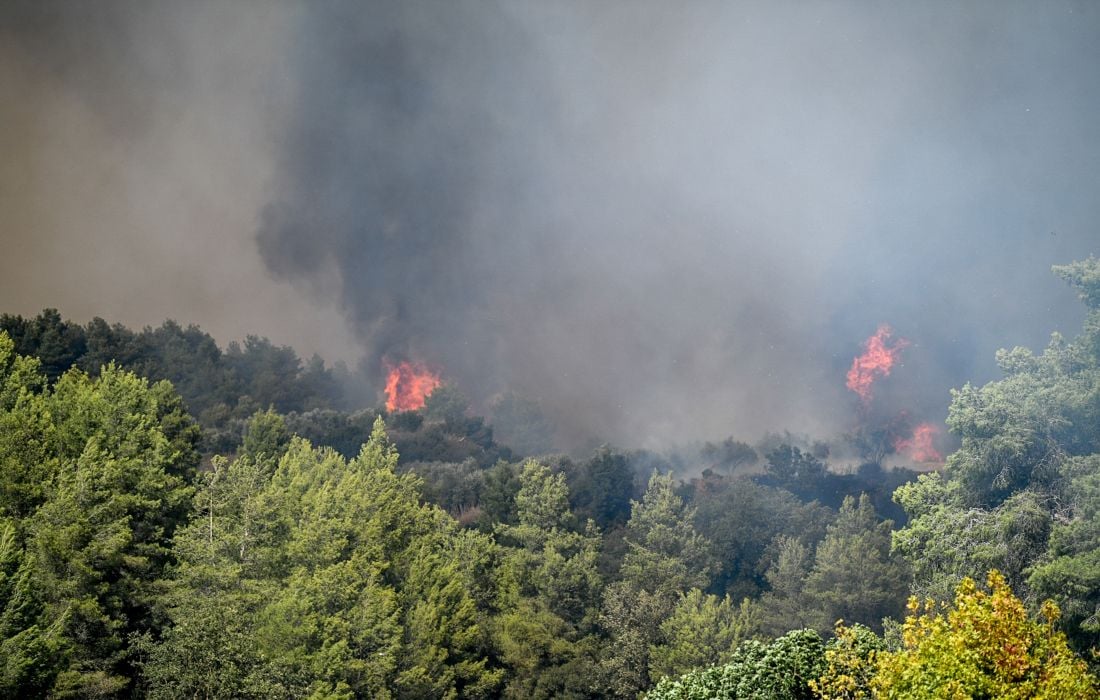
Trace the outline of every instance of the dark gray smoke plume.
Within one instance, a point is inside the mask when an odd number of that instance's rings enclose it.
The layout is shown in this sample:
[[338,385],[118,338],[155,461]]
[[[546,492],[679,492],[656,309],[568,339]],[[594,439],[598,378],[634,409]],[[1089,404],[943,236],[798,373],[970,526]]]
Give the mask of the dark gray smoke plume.
[[[215,174],[245,162],[260,174],[232,179],[247,189],[226,236],[258,243],[259,257],[280,283],[297,285],[314,304],[338,306],[361,342],[365,370],[380,375],[383,356],[434,362],[479,403],[506,389],[539,399],[574,443],[594,438],[640,445],[784,429],[822,433],[853,428],[859,412],[843,378],[862,341],[884,322],[911,342],[898,369],[877,388],[876,411],[908,411],[916,420],[942,420],[950,387],[995,376],[992,354],[1001,346],[1043,346],[1052,330],[1074,333],[1082,316],[1072,293],[1049,274],[1049,266],[1096,253],[1100,200],[1100,7],[1088,2],[873,3],[869,2],[416,2],[243,3],[235,13],[214,2],[172,10],[109,2],[126,61],[104,48],[89,52],[79,80],[67,87],[104,113],[132,104],[148,144],[168,133],[186,143],[168,116],[182,93],[193,110],[215,110],[229,135],[263,134],[234,160],[208,148],[192,167]],[[59,42],[80,42],[60,3],[63,31],[22,42],[22,54],[50,56]],[[176,315],[208,325],[223,321],[207,304],[193,317],[185,294]],[[152,48],[158,72],[117,80]],[[218,71],[234,77],[237,90],[199,90]],[[134,96],[151,88],[168,102],[150,107]],[[107,81],[118,91],[90,92],[83,77]],[[193,75],[179,81],[170,70],[181,58]],[[316,342],[324,336],[299,325],[289,332]],[[145,261],[154,269],[172,269],[169,257]],[[256,249],[233,258],[248,270]],[[240,289],[271,283],[245,275]]]
[[297,45],[299,95],[289,131],[276,200],[266,211],[258,241],[271,269],[293,278],[333,277],[345,309],[371,348],[368,369],[387,354],[436,360],[475,395],[512,387],[539,397],[573,426],[630,442],[786,426],[833,428],[853,403],[843,390],[843,373],[862,340],[885,321],[914,342],[880,399],[919,414],[942,417],[949,385],[988,377],[993,349],[1006,343],[1042,344],[1051,329],[1074,327],[1076,307],[1045,271],[1051,263],[1087,254],[1094,239],[1097,92],[1098,12],[1088,6],[839,4],[595,3],[420,3],[329,5],[304,17]]

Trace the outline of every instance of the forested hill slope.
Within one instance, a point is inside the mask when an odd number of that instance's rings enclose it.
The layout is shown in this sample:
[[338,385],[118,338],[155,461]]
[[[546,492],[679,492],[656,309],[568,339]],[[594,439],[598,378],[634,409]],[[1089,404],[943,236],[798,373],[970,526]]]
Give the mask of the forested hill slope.
[[[942,473],[915,476],[870,464],[851,474],[832,474],[818,458],[794,445],[715,443],[696,451],[710,468],[691,474],[677,456],[601,448],[585,458],[516,459],[448,388],[415,412],[352,412],[270,403],[242,417],[232,447],[219,455],[171,382],[145,378],[110,360],[87,372],[92,324],[78,333],[48,312],[38,319],[2,318],[50,361],[22,352],[5,329],[0,339],[0,697],[634,698],[949,697],[1095,697],[1098,688],[1085,663],[1099,647],[1100,568],[1100,262],[1092,259],[1055,270],[1077,288],[1091,311],[1080,338],[1056,338],[1042,355],[1019,349],[1000,353],[1004,379],[955,392],[948,424],[962,441]],[[258,342],[190,365],[233,380],[245,358],[280,354]],[[208,347],[200,330],[166,326],[119,338],[193,338],[192,348]],[[288,374],[292,393],[336,400],[307,381],[301,367]],[[83,354],[47,353],[61,346],[82,333]],[[883,517],[891,491],[906,522]]]
[[52,383],[73,366],[95,376],[103,365],[111,362],[151,381],[169,380],[182,398],[188,411],[206,429],[206,451],[227,451],[238,446],[241,422],[257,411],[271,407],[282,413],[348,408],[349,388],[356,381],[344,366],[328,367],[317,355],[304,362],[291,347],[273,345],[268,339],[249,335],[242,345],[233,341],[223,352],[211,336],[192,324],[185,327],[170,320],[155,328],[147,327],[138,331],[97,318],[84,325],[63,319],[55,309],[47,309],[31,319],[9,314],[0,315],[0,328],[13,340],[16,353],[38,358],[42,372]]
[[[947,424],[962,441],[943,472],[924,475],[896,490],[894,497],[910,517],[907,525],[893,533],[892,553],[906,559],[912,571],[910,613],[898,635],[879,637],[863,627],[837,627],[837,637],[824,645],[818,636],[793,633],[766,645],[741,645],[727,664],[665,680],[649,697],[660,700],[759,697],[1021,697],[1067,698],[1098,697],[1100,686],[1086,670],[1085,659],[1096,671],[1100,649],[1100,307],[1100,261],[1093,258],[1053,269],[1078,291],[1089,311],[1081,335],[1070,341],[1056,334],[1041,355],[1021,347],[997,353],[1005,377],[981,387],[968,385],[954,392]],[[988,578],[988,592],[974,583]]]

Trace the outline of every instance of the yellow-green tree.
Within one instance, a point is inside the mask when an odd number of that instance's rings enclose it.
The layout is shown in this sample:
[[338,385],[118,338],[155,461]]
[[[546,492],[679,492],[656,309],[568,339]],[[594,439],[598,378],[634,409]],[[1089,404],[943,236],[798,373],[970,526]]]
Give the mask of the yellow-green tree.
[[808,683],[815,695],[823,700],[868,700],[872,698],[871,683],[877,669],[878,656],[886,648],[883,640],[867,627],[859,624],[848,626],[842,620],[838,620],[835,627],[835,637],[829,642],[824,653],[826,668],[823,676]]
[[912,600],[902,629],[903,647],[900,651],[878,653],[878,669],[870,685],[876,697],[894,700],[917,699],[967,700],[973,698],[995,698],[1006,700],[1030,698],[1052,700],[1097,697],[1100,687],[1085,665],[1067,646],[1065,636],[1054,628],[1059,614],[1057,606],[1049,601],[1042,606],[1042,620],[1032,620],[999,571],[991,571],[988,577],[989,592],[983,590],[970,578],[964,579],[958,588],[953,606]]

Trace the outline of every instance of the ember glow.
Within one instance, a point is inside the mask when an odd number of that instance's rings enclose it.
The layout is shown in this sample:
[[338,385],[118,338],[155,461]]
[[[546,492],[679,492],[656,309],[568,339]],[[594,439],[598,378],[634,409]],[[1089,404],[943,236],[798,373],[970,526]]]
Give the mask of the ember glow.
[[387,397],[386,408],[390,411],[402,411],[417,410],[423,406],[427,398],[442,382],[440,375],[421,362],[402,361],[395,364],[385,361],[384,366],[387,373],[385,391]]
[[892,329],[887,325],[881,325],[875,334],[865,341],[863,353],[854,359],[852,365],[847,374],[847,388],[857,394],[865,406],[869,403],[872,397],[872,385],[877,378],[889,376],[893,367],[897,363],[901,350],[910,344],[907,340],[899,338],[891,344]]
[[906,455],[915,462],[943,462],[942,454],[934,447],[934,441],[940,430],[932,423],[921,423],[915,427],[910,438],[900,438],[894,441],[894,448],[898,453]]

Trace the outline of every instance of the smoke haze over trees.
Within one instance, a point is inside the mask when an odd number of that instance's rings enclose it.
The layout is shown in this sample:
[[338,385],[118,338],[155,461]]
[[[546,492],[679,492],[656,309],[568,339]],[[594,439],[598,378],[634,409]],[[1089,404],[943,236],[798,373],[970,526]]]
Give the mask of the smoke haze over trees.
[[[196,426],[169,381],[149,382],[111,361],[88,374],[79,365],[116,354],[152,373],[174,368],[178,380],[197,404],[243,390],[289,407],[326,400],[323,364],[297,373],[270,369],[300,365],[294,351],[257,338],[221,354],[206,333],[169,322],[137,334],[97,319],[83,329],[49,310],[32,319],[0,315],[0,692],[11,697],[325,697],[682,698],[928,697],[961,692],[967,696],[1081,698],[1097,695],[1097,573],[1100,382],[1100,260],[1091,258],[1054,268],[1088,309],[1082,332],[1071,340],[1056,334],[1041,355],[1019,347],[997,353],[1002,379],[953,391],[948,424],[963,441],[942,470],[922,475],[865,464],[849,475],[824,469],[825,445],[794,446],[790,434],[770,436],[754,447],[731,439],[699,447],[698,457],[716,468],[679,482],[658,454],[600,449],[582,463],[561,455],[516,461],[452,385],[439,386],[420,409],[375,416],[352,459],[329,446],[347,442],[331,410],[254,412],[231,453],[200,462],[205,427]],[[760,452],[766,461],[763,474],[737,474],[737,465]],[[180,347],[211,349],[189,365],[171,361]],[[903,520],[887,518],[881,498],[892,493]],[[361,412],[345,416],[345,429],[367,421]],[[296,434],[321,428],[321,445]],[[974,582],[985,571],[988,592]]]
[[1100,184],[1100,5],[1071,0],[920,3],[615,0],[192,0],[188,2],[0,0],[0,636],[0,697],[622,698],[1007,697],[1089,698],[1100,695]]
[[95,7],[15,0],[0,9],[0,115],[6,125],[0,185],[7,253],[0,262],[0,296],[21,314],[54,305],[68,317],[101,315],[138,325],[178,317],[227,338],[244,326],[304,351],[359,361],[372,373],[387,354],[435,362],[481,406],[506,390],[538,399],[573,443],[601,439],[637,444],[785,427],[812,432],[850,429],[856,405],[838,380],[862,340],[886,321],[913,344],[879,399],[885,410],[908,409],[919,420],[942,420],[948,387],[994,377],[993,350],[1003,345],[1042,345],[1051,329],[1075,329],[1081,315],[1045,267],[1089,254],[1100,202],[1092,174],[1100,157],[1099,9],[1084,3],[975,2],[952,6],[764,3],[603,3],[385,2],[97,3]]

